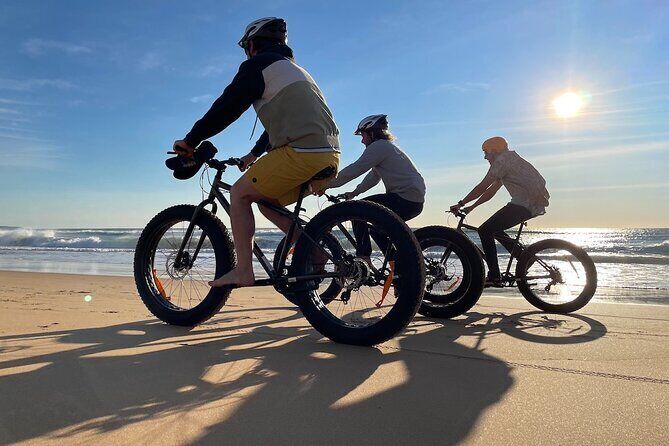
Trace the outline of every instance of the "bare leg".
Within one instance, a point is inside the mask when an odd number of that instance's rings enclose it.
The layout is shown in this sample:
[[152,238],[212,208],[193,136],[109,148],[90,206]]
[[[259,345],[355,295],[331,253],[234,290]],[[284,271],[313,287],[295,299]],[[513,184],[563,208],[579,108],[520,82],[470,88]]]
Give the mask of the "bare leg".
[[251,204],[258,201],[271,200],[256,191],[246,177],[241,177],[233,186],[231,190],[231,206],[230,215],[237,259],[237,267],[221,277],[208,283],[213,287],[231,286],[232,285],[241,287],[253,285],[255,278],[252,265],[252,255],[253,239],[255,231],[255,221]]
[[[285,233],[287,233],[289,229],[292,222],[290,218],[274,211],[267,207],[266,207],[259,203],[258,207],[261,213],[275,225]],[[277,200],[269,199],[264,201],[266,201],[273,204],[280,205]]]
[[[292,223],[291,219],[259,204],[258,207],[262,214],[276,225],[280,229],[285,233],[287,233]],[[324,269],[324,266],[327,262],[327,256],[319,250],[315,250],[313,254],[313,262],[315,269],[319,271]],[[296,227],[291,243],[295,243],[301,234],[300,229]],[[272,203],[279,205],[278,201],[274,200],[266,200]]]

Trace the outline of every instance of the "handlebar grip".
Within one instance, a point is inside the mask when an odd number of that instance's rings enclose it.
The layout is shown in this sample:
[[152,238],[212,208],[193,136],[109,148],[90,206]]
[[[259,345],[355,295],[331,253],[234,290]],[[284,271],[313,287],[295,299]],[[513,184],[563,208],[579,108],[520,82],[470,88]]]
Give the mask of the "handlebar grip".
[[229,158],[227,159],[221,161],[221,162],[226,165],[231,166],[241,166],[243,163],[241,159],[239,158]]

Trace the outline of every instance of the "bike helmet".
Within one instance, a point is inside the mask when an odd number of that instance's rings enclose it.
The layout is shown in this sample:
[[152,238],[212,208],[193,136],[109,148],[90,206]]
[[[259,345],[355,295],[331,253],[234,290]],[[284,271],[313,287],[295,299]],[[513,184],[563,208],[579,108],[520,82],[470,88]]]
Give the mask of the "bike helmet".
[[286,23],[282,18],[274,17],[265,17],[251,22],[246,28],[243,36],[238,43],[240,47],[246,50],[248,46],[249,41],[254,38],[260,37],[278,41],[287,44],[287,30]]
[[499,136],[495,136],[490,138],[483,142],[482,147],[484,151],[489,151],[495,153],[497,153],[508,150],[508,143],[505,138]]
[[387,115],[383,114],[379,114],[366,117],[360,121],[356,130],[354,134],[359,135],[363,132],[361,131],[388,129]]

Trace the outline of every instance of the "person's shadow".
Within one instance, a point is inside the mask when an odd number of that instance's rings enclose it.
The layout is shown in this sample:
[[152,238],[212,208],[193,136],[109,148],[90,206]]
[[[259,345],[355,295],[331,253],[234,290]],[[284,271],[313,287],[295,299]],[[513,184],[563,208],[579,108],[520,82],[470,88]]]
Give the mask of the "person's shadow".
[[[346,442],[389,444],[416,442],[423,444],[453,444],[465,439],[486,409],[499,400],[512,384],[509,367],[495,357],[453,342],[459,334],[436,322],[414,334],[410,329],[402,335],[398,347],[360,348],[319,341],[319,337],[307,324],[294,325],[300,314],[291,310],[281,319],[259,323],[244,317],[263,308],[222,312],[216,323],[239,319],[235,327],[206,326],[192,332],[150,321],[145,321],[100,328],[0,337],[5,352],[21,349],[35,349],[28,358],[0,362],[0,408],[2,412],[1,441],[11,443],[47,436],[64,438],[77,433],[108,432],[151,418],[186,412],[235,394],[235,407],[226,419],[206,428],[196,442],[235,444],[332,444]],[[63,350],[53,353],[39,354],[40,345],[55,339]],[[280,329],[266,326],[291,321]]]
[[404,334],[399,347],[360,348],[328,343],[316,343],[298,340],[266,353],[262,366],[277,372],[270,383],[246,400],[233,416],[213,427],[199,441],[212,444],[224,442],[251,444],[263,444],[269,441],[279,444],[343,444],[352,442],[363,444],[456,444],[466,437],[486,409],[499,400],[512,384],[509,366],[496,358],[453,342],[455,337],[447,335],[440,324],[433,324],[433,329],[419,332],[408,331]]

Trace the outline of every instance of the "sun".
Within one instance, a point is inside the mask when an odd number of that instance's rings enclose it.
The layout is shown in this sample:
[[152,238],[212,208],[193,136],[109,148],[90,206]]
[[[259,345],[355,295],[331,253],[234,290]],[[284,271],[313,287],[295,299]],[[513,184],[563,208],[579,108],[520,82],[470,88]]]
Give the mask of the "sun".
[[563,118],[571,118],[577,116],[584,104],[583,98],[579,94],[572,92],[566,92],[553,100],[552,104],[558,117]]

